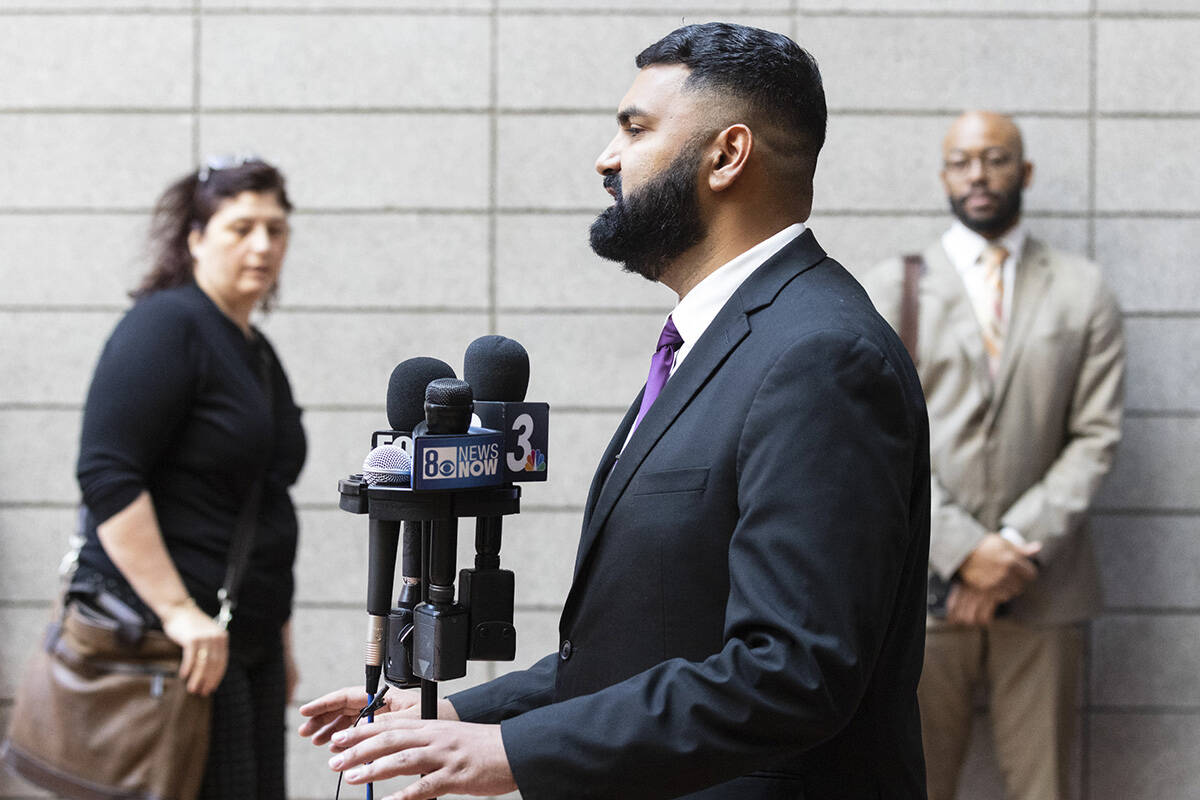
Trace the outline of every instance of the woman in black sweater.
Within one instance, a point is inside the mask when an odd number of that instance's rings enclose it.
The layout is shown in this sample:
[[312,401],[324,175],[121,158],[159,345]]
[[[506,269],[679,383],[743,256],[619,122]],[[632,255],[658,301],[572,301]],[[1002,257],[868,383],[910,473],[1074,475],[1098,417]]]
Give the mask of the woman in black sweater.
[[[156,263],[132,295],[136,302],[113,331],[100,357],[86,402],[77,475],[87,512],[86,541],[80,553],[75,585],[96,585],[118,596],[183,648],[181,674],[191,692],[214,695],[211,742],[201,798],[284,798],[284,710],[296,681],[289,630],[298,524],[288,492],[305,459],[305,438],[287,378],[269,343],[249,322],[254,309],[271,305],[287,245],[289,204],[281,172],[254,157],[215,161],[169,186],[157,205],[151,239]],[[236,520],[252,484],[262,481],[252,549],[228,631],[216,621]]]

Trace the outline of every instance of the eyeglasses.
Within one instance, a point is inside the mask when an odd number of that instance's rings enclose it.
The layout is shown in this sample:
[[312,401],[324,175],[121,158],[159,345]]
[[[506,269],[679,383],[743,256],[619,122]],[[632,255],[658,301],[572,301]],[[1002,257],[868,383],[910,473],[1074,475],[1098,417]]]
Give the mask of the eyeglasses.
[[249,164],[260,164],[265,163],[261,157],[252,153],[237,153],[232,154],[208,156],[198,171],[198,182],[204,183],[217,171],[235,168]]
[[989,172],[1001,172],[1009,169],[1017,163],[1018,159],[1016,155],[1008,151],[997,149],[992,149],[976,155],[964,153],[956,153],[944,161],[944,167],[948,173],[963,174],[969,171],[978,159],[982,171]]

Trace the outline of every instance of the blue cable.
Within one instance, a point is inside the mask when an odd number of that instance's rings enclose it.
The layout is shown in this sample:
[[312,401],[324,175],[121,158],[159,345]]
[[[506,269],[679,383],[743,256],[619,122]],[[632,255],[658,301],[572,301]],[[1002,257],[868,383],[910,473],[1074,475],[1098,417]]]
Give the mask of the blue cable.
[[[368,723],[373,722],[374,717],[374,713],[373,709],[375,700],[375,695],[372,693],[368,693],[368,712],[367,719]],[[366,800],[373,800],[373,782],[368,782],[366,789]]]
[[[383,698],[387,692],[389,687],[385,684],[383,688],[376,694],[368,692],[369,702],[359,713],[351,727],[355,726],[366,716],[369,722],[373,722],[374,716],[374,712],[377,707],[381,707]],[[340,791],[343,781],[344,774],[339,770],[336,792],[334,800],[338,800],[340,796]],[[367,784],[367,796],[368,800],[373,800],[373,783]]]

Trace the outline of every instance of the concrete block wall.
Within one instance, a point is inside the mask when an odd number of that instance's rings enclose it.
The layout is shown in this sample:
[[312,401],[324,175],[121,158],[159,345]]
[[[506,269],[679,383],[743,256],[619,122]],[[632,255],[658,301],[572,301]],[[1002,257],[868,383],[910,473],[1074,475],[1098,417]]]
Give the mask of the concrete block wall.
[[[7,718],[20,669],[45,621],[78,494],[73,475],[82,400],[96,355],[144,265],[142,245],[149,210],[160,189],[207,154],[250,149],[284,167],[297,208],[280,309],[263,323],[289,369],[310,435],[310,458],[295,493],[303,524],[296,617],[304,698],[359,680],[366,523],[336,509],[335,481],[361,463],[370,430],[382,426],[387,375],[406,356],[434,355],[457,365],[469,340],[494,331],[522,340],[532,357],[531,397],[552,403],[552,480],[527,489],[523,514],[506,526],[506,561],[518,574],[519,667],[555,647],[557,611],[568,585],[587,481],[611,430],[644,378],[647,354],[673,296],[591,255],[585,228],[607,201],[591,163],[612,134],[614,106],[634,76],[633,54],[682,22],[730,19],[788,32],[821,61],[832,115],[811,224],[826,248],[854,270],[925,243],[948,223],[936,175],[943,129],[962,107],[992,107],[1016,114],[1037,170],[1026,204],[1032,229],[1062,247],[1088,253],[1101,264],[1124,306],[1129,342],[1128,422],[1119,461],[1094,517],[1108,608],[1091,626],[1078,781],[1082,800],[1180,800],[1200,795],[1200,500],[1200,268],[1200,160],[1199,5],[1189,0],[608,0],[0,0],[0,507],[0,724]],[[296,799],[328,796],[333,782],[321,756],[297,738],[290,751],[290,789]],[[999,777],[984,747],[974,748],[962,798],[999,799]],[[0,799],[42,796],[25,783],[2,776]],[[508,665],[479,664],[463,683],[485,679]]]

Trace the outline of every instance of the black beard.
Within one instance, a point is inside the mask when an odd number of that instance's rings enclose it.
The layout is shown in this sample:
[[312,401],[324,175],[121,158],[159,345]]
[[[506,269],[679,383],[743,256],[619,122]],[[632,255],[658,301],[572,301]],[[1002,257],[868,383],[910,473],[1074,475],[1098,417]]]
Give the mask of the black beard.
[[991,215],[980,218],[974,218],[968,215],[966,208],[967,195],[949,198],[951,211],[958,220],[969,229],[987,238],[1003,234],[1015,224],[1020,215],[1022,203],[1022,190],[1019,186],[1009,191],[995,194],[998,200],[996,211]]
[[704,239],[707,230],[700,216],[696,182],[701,156],[699,147],[689,147],[672,161],[670,165],[626,198],[622,194],[619,172],[606,176],[603,184],[615,190],[615,203],[599,215],[590,228],[590,245],[595,253],[605,259],[621,262],[625,271],[636,273],[652,281],[658,281],[664,270],[680,255]]

